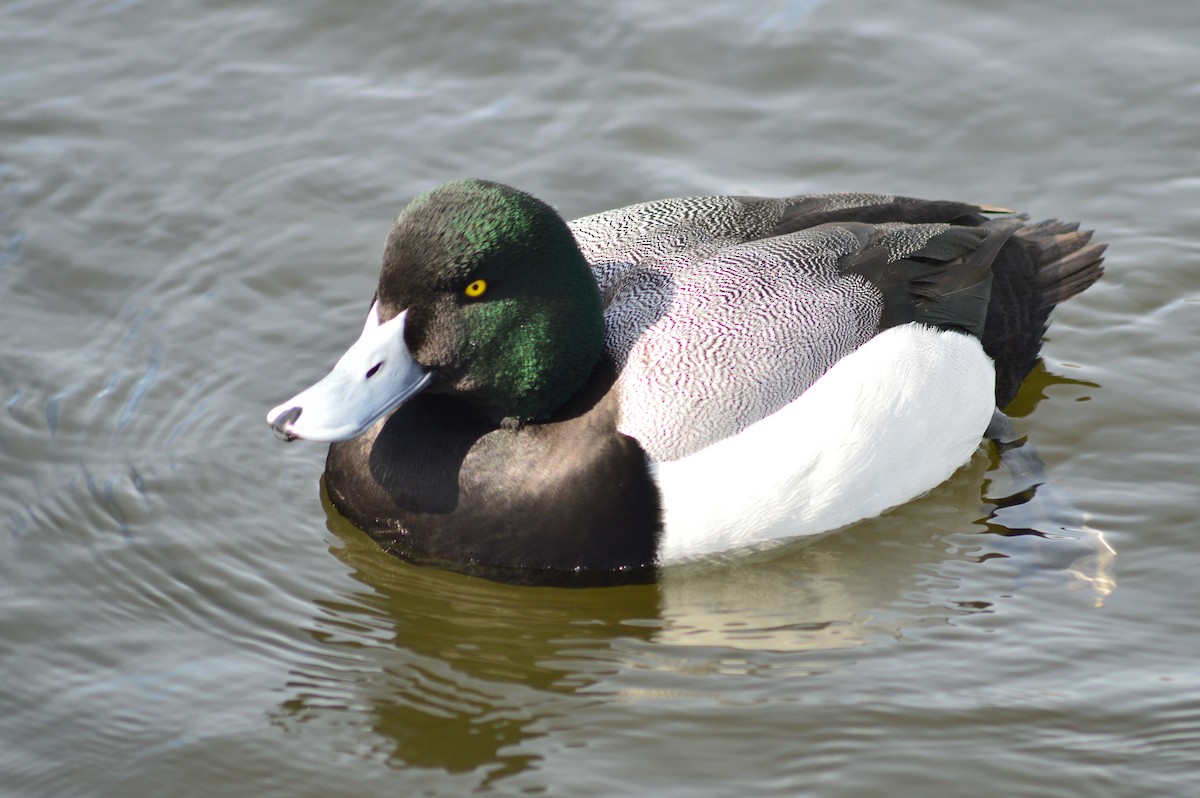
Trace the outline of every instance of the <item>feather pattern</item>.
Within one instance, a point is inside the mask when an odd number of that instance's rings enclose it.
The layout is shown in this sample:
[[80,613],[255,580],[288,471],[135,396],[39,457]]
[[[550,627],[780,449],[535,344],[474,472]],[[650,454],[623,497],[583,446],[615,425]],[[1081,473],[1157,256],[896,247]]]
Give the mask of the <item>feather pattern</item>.
[[839,360],[872,338],[880,328],[884,295],[874,282],[844,267],[872,247],[885,249],[889,263],[918,252],[950,225],[828,223],[766,238],[789,213],[813,214],[892,202],[892,196],[864,194],[837,194],[782,199],[703,197],[645,203],[572,221],[571,227],[598,280],[605,310],[606,352],[619,367],[620,431],[638,440],[653,461],[677,460],[735,434],[792,402]]

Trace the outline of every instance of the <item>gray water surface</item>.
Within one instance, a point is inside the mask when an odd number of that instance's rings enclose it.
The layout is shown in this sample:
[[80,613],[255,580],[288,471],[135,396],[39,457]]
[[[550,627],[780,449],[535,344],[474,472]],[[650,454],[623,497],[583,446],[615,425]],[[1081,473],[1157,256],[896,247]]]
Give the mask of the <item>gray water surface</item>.
[[[731,2],[262,2],[0,0],[0,673],[0,796],[357,796],[498,794],[708,796],[1195,796],[1200,782],[1200,549],[1196,516],[1200,501],[1200,14],[1177,0]],[[1040,366],[1017,397],[1017,425],[1045,457],[1054,491],[1088,520],[1049,536],[1018,535],[1030,506],[1001,506],[1012,485],[986,447],[944,486],[905,506],[827,537],[667,570],[659,585],[580,591],[510,587],[404,564],[384,555],[321,502],[322,446],[277,443],[263,422],[265,410],[322,375],[361,328],[390,220],[414,194],[461,175],[503,180],[545,198],[569,217],[666,195],[866,190],[989,203],[1082,222],[1110,245],[1107,277],[1056,312]]]

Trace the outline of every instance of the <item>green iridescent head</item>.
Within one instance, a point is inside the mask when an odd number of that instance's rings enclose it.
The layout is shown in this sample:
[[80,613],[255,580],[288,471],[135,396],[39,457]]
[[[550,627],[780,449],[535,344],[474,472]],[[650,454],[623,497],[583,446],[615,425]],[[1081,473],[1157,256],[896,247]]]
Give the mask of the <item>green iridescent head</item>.
[[531,421],[546,419],[582,385],[600,357],[605,336],[597,284],[567,225],[556,211],[536,198],[505,185],[477,180],[450,182],[414,199],[397,219],[388,235],[377,293],[382,321],[408,310],[404,337],[417,363],[437,373],[428,391],[461,395],[498,421],[508,418]]

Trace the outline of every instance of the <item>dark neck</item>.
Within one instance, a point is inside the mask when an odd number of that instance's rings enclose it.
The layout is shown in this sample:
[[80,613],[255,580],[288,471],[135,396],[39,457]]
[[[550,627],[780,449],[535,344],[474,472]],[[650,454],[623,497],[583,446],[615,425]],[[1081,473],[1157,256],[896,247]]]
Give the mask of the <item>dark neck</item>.
[[506,581],[547,584],[572,584],[647,581],[653,577],[661,521],[657,491],[647,469],[645,453],[636,442],[616,431],[617,397],[612,390],[615,369],[605,360],[551,422],[501,429],[466,410],[459,399],[421,394],[395,412],[383,426],[357,440],[331,446],[326,471],[328,493],[335,507],[389,551],[403,558]]

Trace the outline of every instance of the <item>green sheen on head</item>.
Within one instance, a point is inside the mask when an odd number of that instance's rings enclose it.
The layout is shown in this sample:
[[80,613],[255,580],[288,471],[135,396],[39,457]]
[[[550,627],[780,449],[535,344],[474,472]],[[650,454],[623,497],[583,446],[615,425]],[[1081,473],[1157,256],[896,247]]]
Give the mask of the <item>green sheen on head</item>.
[[414,199],[402,212],[389,232],[377,294],[384,319],[409,309],[405,337],[416,361],[438,373],[431,391],[458,394],[497,419],[541,420],[549,417],[584,383],[603,350],[604,328],[596,282],[567,225],[552,208],[532,196],[500,184],[476,180],[451,181]]

